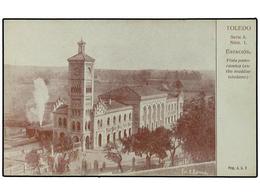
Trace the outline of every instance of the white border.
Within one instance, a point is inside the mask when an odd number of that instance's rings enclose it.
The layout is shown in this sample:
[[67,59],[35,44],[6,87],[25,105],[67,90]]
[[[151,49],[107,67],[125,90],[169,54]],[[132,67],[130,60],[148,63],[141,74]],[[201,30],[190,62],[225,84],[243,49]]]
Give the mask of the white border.
[[[232,0],[228,1],[224,0],[211,1],[207,0],[198,0],[194,1],[180,0],[179,1],[167,0],[156,1],[150,0],[145,1],[137,0],[97,0],[90,2],[85,0],[62,1],[46,0],[42,1],[28,0],[2,0],[0,3],[0,14],[2,18],[5,17],[91,17],[98,18],[108,17],[112,18],[117,17],[124,17],[175,18],[182,17],[186,18],[217,17],[260,17],[258,1]],[[259,194],[259,178],[255,179],[248,179],[241,178],[237,179],[205,178],[5,178],[1,177],[0,182],[0,188],[1,194],[34,194],[41,195],[56,194],[60,195],[67,194],[73,195],[84,194],[143,194],[147,195],[154,194],[214,194]],[[1,75],[1,83],[2,81],[2,73]],[[1,92],[2,90],[2,82],[1,84]]]

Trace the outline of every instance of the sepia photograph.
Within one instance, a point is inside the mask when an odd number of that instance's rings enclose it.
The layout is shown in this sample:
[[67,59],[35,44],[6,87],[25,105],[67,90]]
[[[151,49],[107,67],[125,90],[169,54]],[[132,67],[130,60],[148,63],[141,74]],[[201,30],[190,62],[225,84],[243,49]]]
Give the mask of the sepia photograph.
[[4,176],[216,176],[216,107],[215,103],[216,81],[216,40],[215,21],[210,20],[52,20],[4,20],[4,121],[3,134],[4,144],[3,153],[4,157],[3,172]]

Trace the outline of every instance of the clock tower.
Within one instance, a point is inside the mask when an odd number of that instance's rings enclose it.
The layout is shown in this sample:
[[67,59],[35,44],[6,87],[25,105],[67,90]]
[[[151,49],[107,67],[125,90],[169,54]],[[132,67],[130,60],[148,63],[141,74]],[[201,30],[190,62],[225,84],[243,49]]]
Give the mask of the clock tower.
[[71,136],[73,143],[77,144],[81,146],[83,150],[92,148],[93,136],[93,115],[92,108],[93,110],[94,76],[94,65],[95,59],[89,56],[85,52],[85,47],[86,43],[82,40],[78,42],[78,53],[68,59],[69,67],[69,77],[68,90],[69,96],[68,119],[68,130]]

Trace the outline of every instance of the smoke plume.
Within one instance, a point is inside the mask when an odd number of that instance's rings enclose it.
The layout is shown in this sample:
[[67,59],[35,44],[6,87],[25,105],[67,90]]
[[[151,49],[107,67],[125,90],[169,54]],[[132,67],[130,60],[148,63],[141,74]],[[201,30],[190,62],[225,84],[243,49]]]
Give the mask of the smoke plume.
[[47,102],[49,98],[48,88],[47,87],[43,79],[41,78],[36,78],[38,79],[34,80],[34,84],[33,99],[29,100],[26,105],[26,111],[27,117],[30,122],[39,122],[41,126],[42,124],[45,108],[45,105]]

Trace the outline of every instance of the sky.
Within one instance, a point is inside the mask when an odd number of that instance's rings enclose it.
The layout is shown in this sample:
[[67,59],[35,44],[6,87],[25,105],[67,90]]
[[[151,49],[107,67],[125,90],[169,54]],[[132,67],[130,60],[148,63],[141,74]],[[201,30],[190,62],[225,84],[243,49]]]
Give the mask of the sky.
[[214,70],[215,66],[215,26],[214,21],[164,20],[65,20],[22,20],[16,21],[6,20],[4,23],[4,63],[14,65],[45,66],[68,66],[67,59],[77,53],[77,42],[82,38],[86,43],[86,53],[96,59],[95,67],[102,69],[163,69],[176,70],[180,69],[195,70]]

